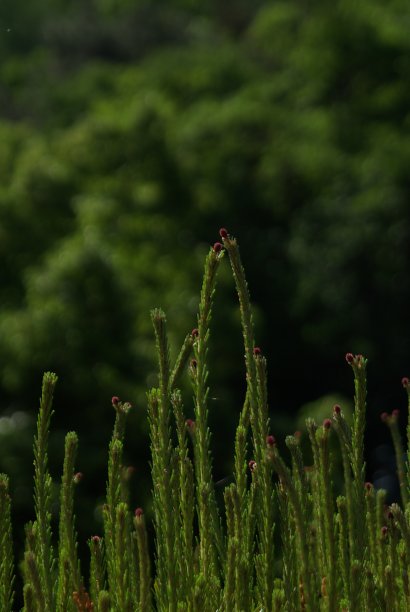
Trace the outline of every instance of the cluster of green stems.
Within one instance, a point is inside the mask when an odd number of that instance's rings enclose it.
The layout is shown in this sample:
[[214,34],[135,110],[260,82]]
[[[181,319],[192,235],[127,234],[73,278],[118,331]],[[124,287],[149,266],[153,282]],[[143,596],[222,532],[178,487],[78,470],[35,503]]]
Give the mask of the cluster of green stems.
[[[22,564],[24,612],[56,612],[92,610],[99,612],[169,611],[174,612],[365,611],[386,610],[394,612],[410,609],[409,565],[410,561],[410,423],[407,429],[408,457],[403,451],[397,413],[382,416],[392,433],[402,500],[386,508],[386,493],[365,481],[364,438],[366,407],[366,359],[361,355],[345,355],[354,377],[355,409],[351,425],[338,405],[321,425],[308,418],[306,425],[314,464],[307,466],[298,435],[288,436],[285,441],[291,463],[284,461],[269,426],[266,359],[255,343],[250,298],[236,240],[222,228],[221,243],[216,243],[207,254],[196,328],[186,336],[175,363],[171,365],[165,314],[157,308],[151,312],[158,358],[158,386],[147,393],[151,451],[152,507],[155,542],[149,543],[143,510],[130,508],[128,485],[122,460],[126,417],[131,406],[114,397],[115,423],[109,447],[106,501],[103,508],[103,535],[90,538],[90,579],[86,586],[77,553],[74,507],[75,486],[82,476],[75,469],[78,440],[75,432],[67,433],[61,486],[58,538],[52,536],[51,478],[48,467],[47,448],[56,375],[48,372],[44,375],[34,448],[34,520],[26,526],[25,554]],[[226,253],[229,257],[239,300],[243,334],[246,374],[246,392],[233,443],[234,461],[234,481],[224,489],[224,504],[218,503],[214,484],[208,412],[208,348],[213,300],[218,269]],[[13,611],[15,574],[12,539],[11,508],[8,477],[0,474],[0,609],[5,612]],[[343,468],[343,495],[334,496],[331,436],[337,437]],[[194,419],[186,419],[182,395],[177,383],[187,368],[192,382]],[[404,378],[402,382],[410,399],[410,382]]]

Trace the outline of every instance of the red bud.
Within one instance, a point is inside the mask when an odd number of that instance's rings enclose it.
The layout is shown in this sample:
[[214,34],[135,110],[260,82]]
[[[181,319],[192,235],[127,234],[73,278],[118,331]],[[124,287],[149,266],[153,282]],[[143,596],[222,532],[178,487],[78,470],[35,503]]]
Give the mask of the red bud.
[[228,232],[225,228],[221,228],[219,231],[219,235],[220,235],[222,239],[224,239],[228,237]]

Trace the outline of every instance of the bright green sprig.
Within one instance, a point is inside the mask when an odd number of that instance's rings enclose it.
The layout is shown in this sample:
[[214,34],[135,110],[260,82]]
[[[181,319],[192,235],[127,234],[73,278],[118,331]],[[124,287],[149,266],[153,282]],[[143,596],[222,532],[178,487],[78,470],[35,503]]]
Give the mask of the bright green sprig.
[[[208,376],[207,361],[209,331],[217,274],[220,262],[224,252],[212,247],[206,257],[204,274],[199,307],[197,335],[194,342],[194,359],[191,363],[190,371],[194,395],[195,423],[195,433],[193,439],[195,458],[195,470],[197,493],[197,508],[199,531],[199,554],[200,570],[211,587],[206,591],[212,599],[220,588],[220,574],[224,561],[225,554],[219,514],[216,500],[212,474],[212,465],[210,449],[210,432],[207,424],[208,412],[207,404],[209,391],[207,383]],[[217,599],[213,605],[217,606]]]
[[186,336],[176,360],[175,364],[170,375],[169,387],[170,391],[174,390],[179,380],[191,354],[194,340],[194,335],[191,333],[186,335]]
[[74,488],[79,476],[74,474],[75,461],[78,445],[78,440],[76,432],[70,432],[66,435],[65,444],[65,452],[62,481],[60,500],[60,514],[58,564],[57,605],[57,610],[64,612],[74,608],[71,595],[75,591],[80,592],[83,587],[77,551],[77,544],[75,528],[75,520],[73,508],[74,504]]
[[144,518],[141,509],[137,509],[134,518],[134,523],[138,549],[139,573],[139,598],[138,603],[140,612],[150,612],[152,604],[151,589],[151,565],[148,546],[148,537]]
[[7,612],[11,612],[13,606],[14,594],[14,566],[12,536],[11,515],[11,503],[9,491],[9,478],[4,474],[0,474],[0,610]]
[[51,493],[52,481],[48,469],[48,463],[47,448],[52,410],[53,393],[57,382],[57,377],[54,373],[46,372],[43,378],[40,406],[37,422],[37,432],[34,443],[34,466],[35,470],[34,481],[34,500],[37,532],[35,556],[29,555],[29,564],[36,577],[38,573],[39,584],[34,585],[38,596],[41,590],[44,612],[54,612],[56,604],[54,586],[54,570],[55,562],[51,540]]
[[178,476],[178,486],[177,497],[179,501],[179,526],[178,530],[180,534],[180,552],[178,562],[180,579],[179,583],[180,599],[185,601],[187,609],[193,606],[194,563],[193,530],[195,507],[194,474],[192,462],[189,456],[187,440],[187,425],[184,417],[182,399],[180,391],[176,389],[171,396],[177,431],[178,445],[176,452]]
[[104,548],[104,544],[103,539],[98,536],[93,536],[88,542],[90,550],[90,594],[95,607],[95,612],[100,612],[99,603],[99,593],[106,590],[106,572]]

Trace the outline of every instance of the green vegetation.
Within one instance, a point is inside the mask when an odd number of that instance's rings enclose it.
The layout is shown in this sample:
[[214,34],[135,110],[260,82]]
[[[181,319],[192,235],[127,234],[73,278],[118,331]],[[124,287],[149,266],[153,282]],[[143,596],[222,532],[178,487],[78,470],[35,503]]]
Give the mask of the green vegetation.
[[[56,376],[48,372],[44,376],[34,447],[34,521],[27,524],[23,571],[24,612],[84,611],[189,610],[205,611],[260,610],[275,611],[404,610],[410,603],[408,575],[410,562],[410,467],[403,459],[403,450],[397,422],[398,411],[381,416],[391,430],[396,452],[402,505],[385,506],[386,492],[365,481],[364,434],[366,415],[366,359],[361,355],[345,354],[354,376],[354,411],[351,425],[339,405],[333,406],[333,416],[318,424],[311,418],[306,423],[313,464],[308,468],[298,434],[285,438],[292,464],[288,467],[270,430],[267,399],[266,360],[255,341],[249,294],[236,240],[221,228],[222,243],[215,243],[206,257],[197,326],[187,337],[173,367],[170,360],[165,314],[159,308],[151,312],[158,358],[158,385],[147,393],[151,448],[152,508],[155,542],[149,542],[145,515],[141,507],[131,513],[129,488],[123,459],[125,424],[131,405],[114,396],[115,421],[108,454],[108,477],[103,516],[103,535],[90,537],[90,579],[86,586],[77,554],[77,539],[73,505],[74,491],[82,476],[76,470],[77,434],[67,433],[60,496],[58,541],[52,535],[53,509],[51,503],[52,480],[48,468],[48,438]],[[208,423],[208,344],[217,273],[226,252],[229,257],[239,300],[245,354],[246,392],[234,439],[234,481],[224,488],[224,505],[218,504],[213,476],[211,435]],[[12,611],[14,572],[10,497],[7,476],[0,475],[0,600],[2,612]],[[191,379],[195,419],[186,419],[179,383],[186,365]],[[337,436],[343,463],[343,489],[335,500],[332,437]],[[401,381],[408,394],[409,409],[408,446],[410,450],[410,381],[406,377]],[[150,545],[156,548],[153,565],[149,552]]]

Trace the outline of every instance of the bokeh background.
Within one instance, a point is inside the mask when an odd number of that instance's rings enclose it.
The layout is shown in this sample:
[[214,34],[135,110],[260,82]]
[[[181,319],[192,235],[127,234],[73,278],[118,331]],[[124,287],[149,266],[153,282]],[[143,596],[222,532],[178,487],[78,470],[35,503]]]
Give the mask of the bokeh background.
[[[131,481],[133,503],[148,508],[150,487],[145,391],[157,382],[149,310],[158,305],[167,312],[173,357],[187,332],[195,326],[204,257],[222,225],[238,238],[254,305],[257,341],[268,359],[272,432],[280,439],[302,427],[305,414],[328,417],[336,400],[348,411],[352,404],[353,378],[343,358],[348,350],[369,357],[368,478],[390,487],[389,472],[394,471],[388,435],[378,416],[381,411],[402,408],[403,426],[406,401],[399,379],[410,372],[409,316],[410,207],[410,4],[405,0],[291,0],[270,2],[259,0],[1,0],[0,13],[0,470],[11,474],[17,541],[23,540],[22,524],[32,517],[32,443],[42,372],[50,369],[59,375],[50,445],[50,468],[58,489],[65,432],[74,428],[81,435],[78,467],[85,475],[78,489],[77,510],[81,548],[89,535],[102,532],[100,507],[105,491],[107,446],[113,421],[112,394],[134,403],[129,422],[126,461],[135,468]],[[216,481],[230,474],[234,431],[244,392],[243,349],[233,280],[226,260],[220,272],[211,339],[210,410]],[[183,382],[187,417],[193,413],[188,380]]]

